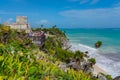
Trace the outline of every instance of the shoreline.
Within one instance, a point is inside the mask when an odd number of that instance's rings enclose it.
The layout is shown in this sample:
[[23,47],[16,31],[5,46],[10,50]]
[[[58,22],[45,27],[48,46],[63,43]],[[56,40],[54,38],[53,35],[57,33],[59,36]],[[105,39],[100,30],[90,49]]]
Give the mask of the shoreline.
[[108,75],[108,73],[97,65],[95,65],[93,66],[94,70],[93,73],[96,77],[99,73],[102,73],[106,75]]
[[[93,67],[94,69],[93,73],[96,77],[99,73],[102,73],[106,75],[110,74],[106,72],[106,71],[101,68],[100,69],[100,65],[99,67],[96,63]],[[94,49],[93,50],[97,50],[93,48],[85,45],[81,44],[80,46],[83,46],[84,50],[82,50],[83,52],[88,51],[92,52],[91,51],[91,50],[90,49]],[[87,50],[86,50],[88,47],[91,48]],[[71,45],[73,46],[72,43]],[[86,49],[86,47],[87,47],[87,48]],[[72,51],[73,51],[73,50],[72,49]],[[91,55],[90,56],[91,58]]]

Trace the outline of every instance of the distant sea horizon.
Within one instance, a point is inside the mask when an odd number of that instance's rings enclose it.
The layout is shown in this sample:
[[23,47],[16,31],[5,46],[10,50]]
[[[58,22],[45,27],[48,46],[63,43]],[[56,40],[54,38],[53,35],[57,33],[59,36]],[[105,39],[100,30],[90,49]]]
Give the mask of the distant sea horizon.
[[[89,51],[89,54],[90,56],[95,58],[97,62],[97,65],[104,70],[114,77],[120,75],[120,69],[119,71],[120,67],[120,28],[61,28],[62,31],[66,31],[65,32],[72,46],[71,50],[80,50],[84,52],[87,51]],[[94,45],[96,41],[102,41],[103,44],[102,44],[101,48],[97,49],[94,46]]]

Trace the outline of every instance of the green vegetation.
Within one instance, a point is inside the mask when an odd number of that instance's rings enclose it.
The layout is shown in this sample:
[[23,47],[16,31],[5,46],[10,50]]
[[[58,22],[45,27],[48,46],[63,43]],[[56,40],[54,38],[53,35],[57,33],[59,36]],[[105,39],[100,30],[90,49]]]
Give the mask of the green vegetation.
[[[45,43],[45,48],[47,52],[45,54],[44,52],[39,50],[39,47],[33,44],[31,40],[26,35],[25,31],[19,31],[12,29],[11,29],[7,26],[0,25],[0,66],[0,80],[96,80],[95,78],[91,78],[93,77],[88,73],[87,72],[83,73],[81,70],[77,71],[67,68],[67,72],[58,67],[60,63],[65,62],[66,64],[68,59],[74,58],[78,59],[82,61],[84,59],[83,57],[85,56],[82,52],[78,51],[74,52],[66,50],[62,48],[63,44],[62,41],[66,39],[65,33],[60,31],[56,26],[51,27],[53,28],[48,29],[42,28],[35,29],[32,31],[36,31],[42,30],[49,33],[49,36],[47,36],[47,39]],[[97,63],[92,59],[89,60],[93,63]],[[109,79],[109,76],[108,77]]]
[[111,76],[112,75],[106,75],[106,78],[109,80],[113,80]]
[[[32,29],[34,31],[43,31],[52,35],[58,36],[61,37],[66,37],[64,30],[63,33],[60,29],[59,30],[55,24],[54,26],[53,26],[50,28],[42,28],[44,27],[40,28]],[[42,26],[43,26],[43,25],[42,24]]]
[[[44,80],[61,80],[59,79],[64,80],[85,80],[83,79],[88,80],[86,79],[90,80],[90,76],[88,74],[84,74],[80,71],[75,72],[77,71],[71,70],[69,68],[68,72],[65,72],[60,69],[56,66],[58,62],[56,60],[56,64],[51,62],[52,61],[47,60],[48,56],[46,55],[43,54],[45,53],[40,53],[41,57],[46,57],[42,60],[43,59],[36,59],[35,54],[37,54],[33,51],[30,53],[24,53],[22,52],[14,54],[8,54],[4,53],[4,54],[0,56],[0,72],[1,70],[0,75],[0,80],[6,79],[11,80],[39,80],[37,79]],[[26,58],[29,56],[30,54],[30,58]]]
[[112,75],[106,75],[102,73],[99,73],[102,75],[106,77],[107,79],[108,80],[113,80],[111,76]]
[[[46,45],[49,45],[54,44],[54,46],[58,46],[56,48],[52,46],[50,47],[45,46],[50,52],[50,54],[52,53],[53,54],[55,53],[57,57],[55,59],[52,55],[47,54],[44,53],[38,50],[40,49],[33,44],[32,44],[30,39],[25,36],[27,35],[23,32],[25,31],[20,32],[16,30],[11,29],[8,27],[0,25],[0,66],[0,80],[39,80],[37,79],[42,80],[90,80],[90,76],[86,73],[82,73],[82,71],[75,71],[69,68],[67,72],[62,71],[57,65],[62,62],[60,61],[55,60],[58,58],[61,60],[61,59],[65,60],[65,58],[63,57],[59,57],[61,56],[60,53],[66,54],[66,58],[67,56],[71,57],[73,55],[68,55],[65,50],[63,50],[60,48],[62,44],[59,41],[60,40],[56,40],[57,42],[51,43],[51,44],[47,42]],[[51,50],[56,49],[53,51]],[[58,44],[56,43],[58,42]]]
[[94,58],[90,58],[88,61],[94,65],[95,63],[96,65],[96,60]]
[[84,58],[84,53],[79,51],[75,51],[74,56],[74,58],[81,60],[85,59]]
[[55,54],[56,58],[64,62],[65,62],[69,59],[73,57],[74,55],[72,52],[59,48],[56,47],[55,50],[56,51]]
[[95,44],[96,49],[97,48],[101,47],[102,43],[101,41],[97,41]]

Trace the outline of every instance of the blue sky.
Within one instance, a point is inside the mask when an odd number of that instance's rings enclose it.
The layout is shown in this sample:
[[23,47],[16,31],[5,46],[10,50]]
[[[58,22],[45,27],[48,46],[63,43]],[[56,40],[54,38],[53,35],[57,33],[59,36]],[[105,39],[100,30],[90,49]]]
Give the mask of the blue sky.
[[57,25],[58,27],[69,28],[76,28],[80,27],[85,28],[120,28],[120,0],[1,0],[0,5],[0,23],[9,22],[15,22],[15,19],[17,15],[22,16],[28,16],[29,22],[30,23],[33,28],[42,24],[46,26],[44,27],[49,27],[53,25]]

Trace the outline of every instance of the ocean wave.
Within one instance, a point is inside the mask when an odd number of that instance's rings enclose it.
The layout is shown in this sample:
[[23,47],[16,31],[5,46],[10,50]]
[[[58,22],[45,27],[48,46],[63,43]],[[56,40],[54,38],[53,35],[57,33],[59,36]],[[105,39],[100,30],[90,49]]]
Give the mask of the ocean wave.
[[102,53],[114,53],[112,54],[120,52],[120,49],[118,45],[118,47],[116,46],[107,46],[103,47],[100,49]]
[[97,65],[111,75],[113,76],[111,77],[115,77],[119,75],[120,75],[120,69],[119,71],[120,67],[120,61],[117,62],[104,56],[105,55],[100,54],[100,51],[97,49],[90,47],[86,45],[80,44],[71,43],[72,47],[71,46],[71,50],[76,51],[74,50],[79,50],[83,52],[89,51],[87,52],[89,52],[89,56],[90,56],[96,59],[97,63]]

